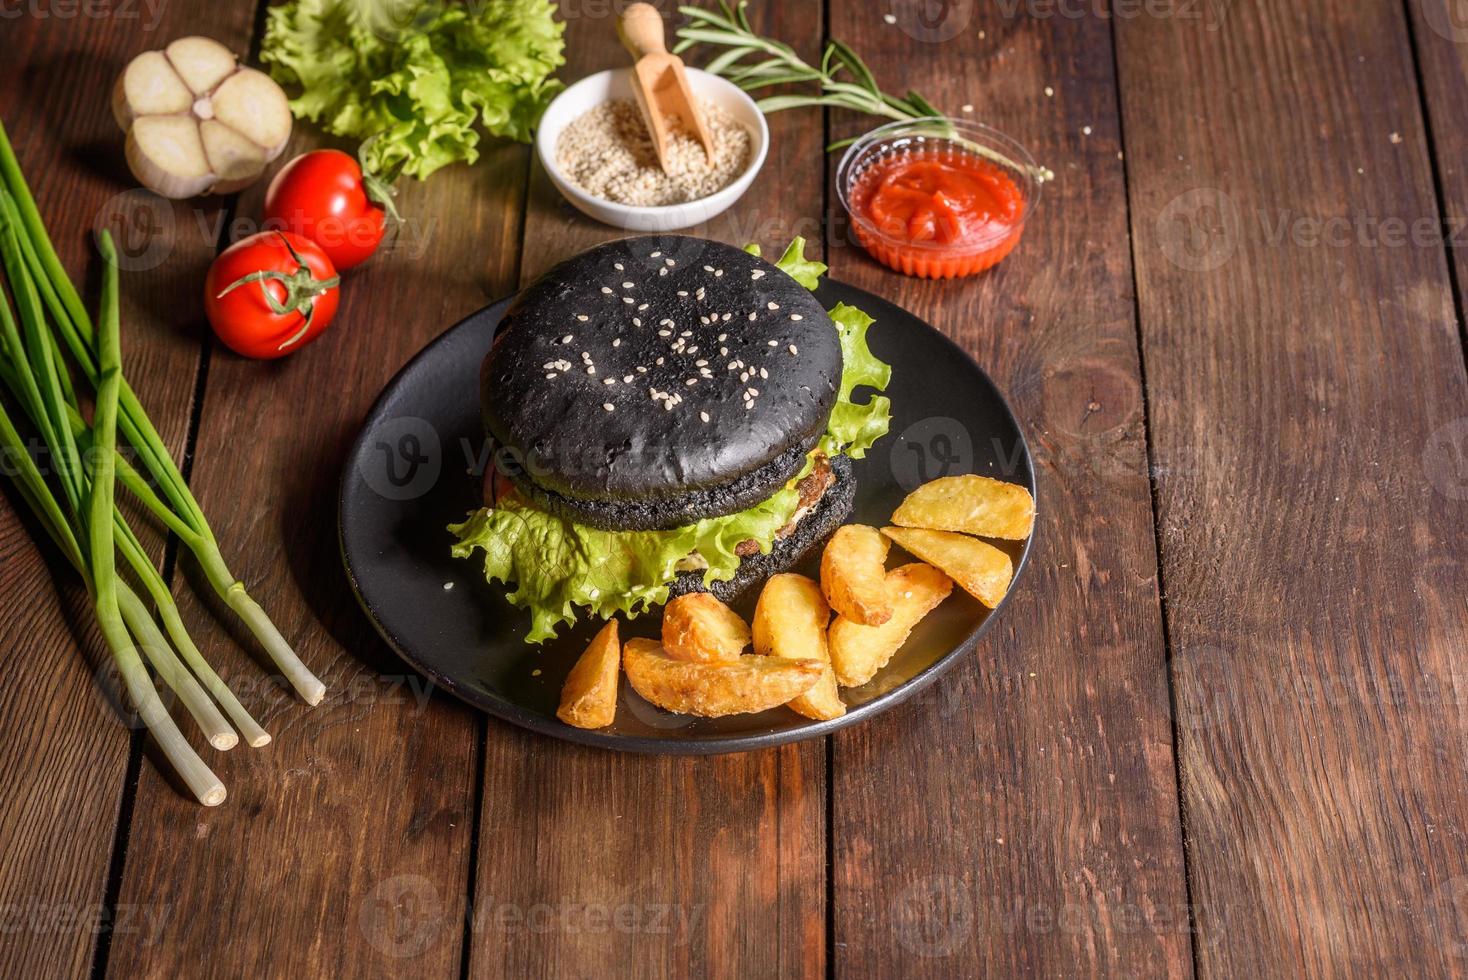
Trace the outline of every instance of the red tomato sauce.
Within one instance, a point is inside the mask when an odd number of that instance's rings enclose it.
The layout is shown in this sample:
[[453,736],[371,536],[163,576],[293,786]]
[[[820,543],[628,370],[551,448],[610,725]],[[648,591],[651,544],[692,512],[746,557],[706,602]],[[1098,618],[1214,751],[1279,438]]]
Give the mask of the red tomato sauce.
[[1014,179],[998,165],[952,145],[929,145],[888,155],[873,162],[855,181],[850,197],[856,239],[881,262],[901,272],[926,278],[945,278],[968,275],[993,266],[1013,249],[1022,234],[1025,211],[1024,193]]

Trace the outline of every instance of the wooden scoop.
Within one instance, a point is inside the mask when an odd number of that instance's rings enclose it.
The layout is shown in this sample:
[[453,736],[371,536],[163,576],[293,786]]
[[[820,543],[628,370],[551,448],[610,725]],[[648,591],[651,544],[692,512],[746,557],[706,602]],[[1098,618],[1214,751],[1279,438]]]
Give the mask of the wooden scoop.
[[664,39],[664,27],[660,11],[650,3],[640,2],[629,5],[618,20],[618,33],[624,45],[634,57],[633,89],[645,123],[653,139],[660,167],[666,172],[668,168],[668,119],[676,119],[685,131],[693,135],[703,147],[709,167],[713,165],[713,142],[699,112],[688,82],[683,61],[667,51]]

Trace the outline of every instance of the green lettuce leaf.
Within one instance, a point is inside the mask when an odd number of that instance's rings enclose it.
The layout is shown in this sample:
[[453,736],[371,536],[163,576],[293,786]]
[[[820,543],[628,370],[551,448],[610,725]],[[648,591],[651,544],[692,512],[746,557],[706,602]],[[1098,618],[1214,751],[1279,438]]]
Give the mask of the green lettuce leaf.
[[[828,430],[818,449],[830,457],[842,453],[856,459],[863,458],[866,451],[887,432],[890,421],[890,399],[874,393],[866,403],[858,403],[851,398],[855,388],[866,385],[882,392],[890,380],[891,368],[872,353],[865,339],[867,330],[874,320],[858,309],[840,303],[828,312],[839,331],[843,356],[843,367],[839,396],[828,423]],[[775,265],[806,288],[815,290],[819,277],[828,270],[825,264],[804,258],[804,237],[796,236]],[[755,255],[759,255],[759,246],[753,245],[748,248]]]
[[[677,563],[696,551],[708,563],[704,583],[731,579],[741,560],[733,549],[744,540],[756,540],[762,553],[769,553],[777,531],[788,523],[799,505],[795,484],[810,470],[814,454],[861,456],[888,431],[890,399],[875,393],[864,403],[855,402],[852,394],[859,386],[883,390],[890,379],[891,367],[874,356],[865,339],[873,318],[852,307],[840,303],[829,312],[840,333],[843,367],[838,397],[825,434],[800,474],[771,498],[743,512],[667,531],[607,532],[556,517],[514,495],[471,514],[466,522],[448,527],[457,539],[451,550],[455,557],[468,558],[481,549],[486,579],[517,586],[506,598],[532,615],[528,642],[539,643],[554,636],[560,624],[574,622],[578,605],[601,619],[620,613],[630,616],[666,601]],[[812,291],[827,266],[804,258],[804,239],[796,237],[776,265]],[[757,244],[745,249],[758,256]]]
[[890,380],[891,367],[873,355],[866,341],[867,329],[875,320],[858,309],[839,303],[829,313],[840,333],[843,356],[843,368],[838,399],[828,422],[828,430],[820,447],[828,456],[843,453],[855,459],[863,458],[867,450],[888,431],[890,420],[890,398],[875,393],[863,404],[852,398],[855,387],[867,386],[882,392]]
[[297,117],[318,121],[328,133],[364,141],[367,169],[389,177],[402,173],[422,179],[448,163],[477,160],[480,130],[527,143],[545,106],[561,85],[549,76],[563,63],[563,25],[552,20],[553,6],[546,0],[480,0],[465,5],[436,0],[293,0],[268,9],[261,58],[277,82],[300,89],[290,106]]
[[526,640],[536,644],[554,636],[559,625],[574,621],[576,605],[585,607],[595,616],[605,619],[617,613],[632,615],[648,606],[666,603],[676,564],[696,550],[708,563],[704,583],[731,579],[741,560],[733,549],[744,540],[755,539],[767,554],[778,529],[788,522],[798,506],[798,493],[789,485],[769,499],[741,513],[666,531],[608,532],[554,516],[513,495],[472,514],[466,522],[448,528],[458,539],[451,549],[455,557],[468,558],[481,548],[486,579],[518,586],[506,596],[512,604],[530,610],[531,628]]
[[[813,291],[817,288],[819,277],[825,273],[828,267],[823,263],[805,258],[803,253],[806,241],[802,236],[795,236],[779,260],[773,264],[806,288]],[[761,246],[755,242],[744,246],[744,251],[756,257],[762,257]]]
[[823,263],[805,258],[803,253],[806,242],[802,236],[796,236],[776,263],[777,267],[806,288],[813,291],[817,288],[819,277],[825,273],[828,267]]

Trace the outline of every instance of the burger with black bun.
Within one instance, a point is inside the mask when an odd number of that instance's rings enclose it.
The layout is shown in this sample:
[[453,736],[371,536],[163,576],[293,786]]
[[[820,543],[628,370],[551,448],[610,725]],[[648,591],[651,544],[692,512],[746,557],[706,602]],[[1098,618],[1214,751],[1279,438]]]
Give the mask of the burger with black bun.
[[[828,312],[811,292],[825,266],[805,259],[800,238],[773,264],[750,250],[684,236],[664,235],[609,242],[562,263],[527,288],[505,314],[481,370],[481,408],[493,452],[486,506],[451,528],[458,557],[482,556],[487,579],[515,586],[508,599],[531,612],[530,642],[541,642],[581,613],[605,619],[618,612],[632,615],[688,590],[706,590],[730,602],[813,553],[851,513],[855,494],[850,458],[859,458],[888,429],[887,366],[872,355],[864,338],[871,318],[841,303]],[[855,388],[875,388],[856,401]]]

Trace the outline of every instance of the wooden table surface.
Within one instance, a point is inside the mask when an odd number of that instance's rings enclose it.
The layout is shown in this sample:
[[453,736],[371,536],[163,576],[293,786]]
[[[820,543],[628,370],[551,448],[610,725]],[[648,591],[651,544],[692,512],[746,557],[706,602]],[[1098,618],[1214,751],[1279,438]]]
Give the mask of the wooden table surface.
[[[1043,508],[1030,570],[1004,616],[972,656],[911,702],[833,737],[751,754],[699,759],[619,756],[527,734],[431,692],[381,644],[351,598],[337,555],[334,496],[343,457],[368,405],[403,362],[448,325],[590,244],[616,235],[571,211],[521,145],[488,144],[480,162],[402,186],[405,238],[350,278],[337,324],[311,349],[275,365],[243,361],[209,341],[198,283],[233,224],[250,229],[262,194],[171,204],[129,189],[107,88],[130,56],[188,33],[207,33],[243,52],[258,44],[262,15],[248,0],[4,0],[0,12],[0,110],[67,267],[95,286],[94,227],[122,235],[125,365],[213,521],[226,555],[331,692],[315,710],[281,692],[196,595],[196,570],[155,539],[202,649],[276,738],[269,748],[205,754],[232,794],[212,811],[184,798],[110,705],[105,653],[80,587],[7,494],[0,504],[0,635],[0,976],[521,976],[1423,975],[1468,974],[1468,602],[1468,401],[1462,316],[1468,272],[1468,31],[1457,0],[1168,0],[1088,1],[755,0],[755,22],[814,59],[825,37],[841,37],[870,60],[881,82],[1016,134],[1056,174],[1018,252],[987,276],[936,285],[885,272],[849,242],[823,144],[871,125],[845,112],[774,115],[770,159],[745,200],[697,234],[776,247],[798,232],[822,244],[833,276],[890,297],[959,341],[996,380],[1016,409],[1036,455]],[[608,0],[566,0],[568,79],[622,63]],[[302,124],[287,155],[320,141]]]

